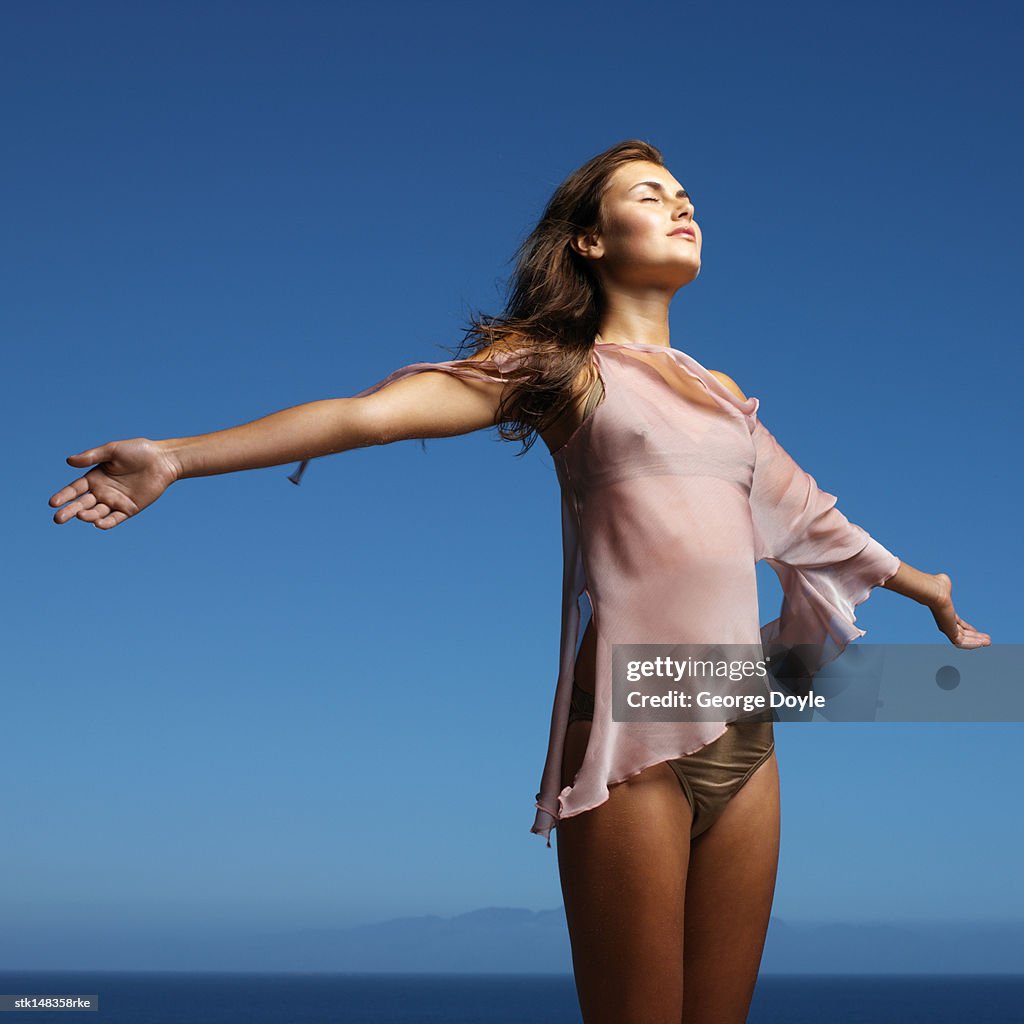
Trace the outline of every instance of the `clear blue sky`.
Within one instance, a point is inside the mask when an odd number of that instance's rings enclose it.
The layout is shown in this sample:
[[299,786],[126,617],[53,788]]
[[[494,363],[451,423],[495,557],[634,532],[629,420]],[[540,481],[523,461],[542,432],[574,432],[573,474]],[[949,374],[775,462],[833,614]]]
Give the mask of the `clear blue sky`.
[[[6,359],[5,671],[0,915],[10,927],[83,922],[324,926],[488,906],[555,907],[561,902],[555,850],[530,833],[556,679],[561,575],[557,480],[542,442],[522,459],[494,433],[369,449],[314,462],[298,489],[285,479],[295,465],[182,482],[143,515],[110,532],[52,522],[47,497],[75,477],[65,456],[119,437],[177,437],[225,428],[307,400],[352,394],[408,362],[447,359],[471,308],[499,312],[513,254],[559,181],[594,154],[627,137],[652,141],[693,196],[704,235],[702,275],[674,301],[671,342],[760,398],[763,421],[849,516],[911,565],[952,575],[959,613],[1000,643],[1021,643],[1019,475],[1021,213],[1020,12],[1008,5],[740,5],[531,3],[513,5],[269,3],[38,3],[7,6],[0,50],[4,98],[2,329]],[[784,838],[775,910],[781,918],[831,920],[1022,919],[1021,724],[859,725],[778,728]],[[859,610],[866,643],[943,643],[926,609],[879,589]],[[762,622],[776,615],[780,590],[762,564]]]

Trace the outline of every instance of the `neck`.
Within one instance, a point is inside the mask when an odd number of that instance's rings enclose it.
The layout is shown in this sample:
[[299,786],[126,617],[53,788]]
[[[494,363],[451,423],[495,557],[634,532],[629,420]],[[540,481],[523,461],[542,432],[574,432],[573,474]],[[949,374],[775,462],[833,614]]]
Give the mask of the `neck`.
[[666,348],[671,348],[668,313],[668,305],[660,295],[651,296],[641,301],[617,301],[613,294],[599,321],[599,335],[604,342],[613,343],[654,345]]

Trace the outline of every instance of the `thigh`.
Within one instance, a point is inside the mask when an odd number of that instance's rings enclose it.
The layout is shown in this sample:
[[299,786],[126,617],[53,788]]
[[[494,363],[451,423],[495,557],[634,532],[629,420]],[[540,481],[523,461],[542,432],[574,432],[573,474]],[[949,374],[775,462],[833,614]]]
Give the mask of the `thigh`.
[[[673,770],[663,762],[611,787],[607,802],[589,811],[560,821],[555,831],[560,878],[570,938],[576,987],[585,1024],[679,1024],[682,1013],[683,981],[683,914],[692,817],[690,806]],[[583,720],[568,725],[562,769],[562,787],[572,782],[585,756],[592,723]],[[594,652],[589,625],[575,667],[577,684],[593,693]]]
[[692,841],[688,868],[685,925],[685,998],[683,1018],[687,1024],[744,1024],[757,980],[773,900],[779,850],[780,808],[777,760],[774,751],[730,801],[711,827]]
[[[556,830],[558,862],[571,946],[576,985],[585,1024],[680,1024],[683,1008],[683,920],[691,821],[690,807],[674,772],[663,762],[611,787],[608,801],[598,807],[560,821]],[[574,722],[567,737],[566,778],[571,780],[583,755],[590,722]]]

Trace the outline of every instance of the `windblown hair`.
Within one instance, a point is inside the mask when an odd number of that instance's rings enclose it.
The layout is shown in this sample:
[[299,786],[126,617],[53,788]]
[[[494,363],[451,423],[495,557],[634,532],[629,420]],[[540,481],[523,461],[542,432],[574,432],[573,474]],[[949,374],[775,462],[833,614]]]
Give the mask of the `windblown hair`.
[[[537,436],[564,415],[579,396],[577,383],[583,370],[593,364],[590,358],[603,309],[603,292],[589,264],[569,243],[577,234],[604,230],[602,200],[615,170],[624,163],[641,160],[664,166],[663,154],[651,144],[636,139],[624,141],[600,153],[569,175],[555,190],[534,230],[519,248],[504,311],[499,315],[471,314],[459,351],[470,345],[473,355],[455,358],[486,358],[491,353],[518,351],[524,354],[506,373],[507,381],[496,419],[502,439],[523,442],[522,455],[532,446]],[[596,383],[592,374],[587,388]]]

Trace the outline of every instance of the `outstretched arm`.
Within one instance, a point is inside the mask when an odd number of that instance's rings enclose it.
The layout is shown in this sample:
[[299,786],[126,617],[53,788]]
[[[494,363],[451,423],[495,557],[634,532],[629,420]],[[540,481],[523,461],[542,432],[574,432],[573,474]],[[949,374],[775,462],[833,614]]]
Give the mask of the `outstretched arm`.
[[[946,573],[924,573],[888,552],[835,508],[835,497],[819,490],[813,477],[801,470],[759,420],[753,436],[758,457],[751,505],[769,557],[793,591],[806,584],[806,597],[791,604],[800,611],[793,614],[794,634],[803,628],[810,637],[816,630],[799,622],[802,613],[810,623],[815,617],[811,611],[817,602],[817,617],[822,620],[828,613],[815,588],[853,613],[853,606],[866,598],[871,587],[878,586],[910,598],[929,608],[940,631],[956,646],[969,649],[991,645],[991,636],[978,630],[957,615],[951,598],[952,582]],[[721,371],[710,371],[730,390],[745,402],[746,396],[733,379]],[[850,618],[849,626],[832,621],[819,633],[859,633]],[[782,618],[766,628],[771,635],[783,629],[787,607]],[[896,569],[885,568],[885,555]]]
[[[176,480],[272,466],[404,439],[455,436],[494,425],[504,386],[498,374],[472,365],[488,356],[486,351],[466,360],[416,364],[414,373],[405,367],[355,397],[322,400],[291,407],[239,426],[202,435],[156,441],[144,438],[109,442],[68,457],[69,466],[94,468],[50,497],[50,507],[64,506],[52,517],[58,525],[75,518],[109,530],[152,504]],[[436,366],[449,372],[425,372]]]
[[465,434],[493,425],[502,387],[482,380],[466,380],[441,372],[424,372],[402,378],[370,394],[347,398],[322,400],[292,407],[240,426],[200,436],[158,442],[180,468],[178,479],[272,466],[413,438],[433,438]]

